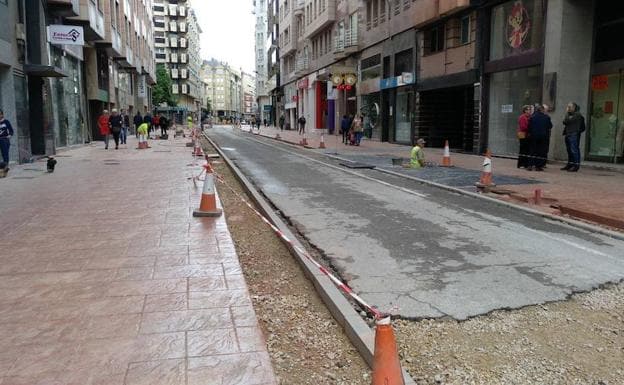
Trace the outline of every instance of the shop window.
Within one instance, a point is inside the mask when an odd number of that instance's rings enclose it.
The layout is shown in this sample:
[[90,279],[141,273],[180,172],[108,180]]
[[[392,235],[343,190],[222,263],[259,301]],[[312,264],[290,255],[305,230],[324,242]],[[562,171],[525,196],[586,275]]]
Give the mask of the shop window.
[[445,46],[445,25],[439,25],[424,32],[424,54],[428,55],[443,51]]
[[401,52],[395,55],[394,76],[400,76],[404,73],[413,73],[413,57],[412,50],[410,49]]
[[492,8],[491,18],[490,47],[490,60],[497,60],[512,56],[519,55],[543,48],[543,14],[544,4],[543,0],[512,0]]
[[624,34],[624,21],[616,24],[611,24],[597,28],[594,60],[597,62],[616,60],[624,58],[624,45],[620,43]]
[[470,41],[470,16],[466,16],[461,19],[460,28],[460,44],[468,44]]

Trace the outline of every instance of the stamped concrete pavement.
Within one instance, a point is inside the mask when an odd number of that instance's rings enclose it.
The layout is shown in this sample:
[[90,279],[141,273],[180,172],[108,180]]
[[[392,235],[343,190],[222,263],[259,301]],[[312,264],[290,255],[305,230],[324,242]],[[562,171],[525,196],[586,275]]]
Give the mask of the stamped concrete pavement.
[[135,140],[117,150],[105,150],[98,144],[60,153],[55,173],[47,175],[44,162],[14,167],[8,178],[0,179],[0,306],[0,385],[209,385],[216,384],[265,385],[276,383],[263,335],[260,331],[234,247],[224,218],[192,218],[191,213],[198,205],[201,190],[186,179],[199,168],[187,166],[192,158],[184,139],[154,141],[150,150],[136,150]]

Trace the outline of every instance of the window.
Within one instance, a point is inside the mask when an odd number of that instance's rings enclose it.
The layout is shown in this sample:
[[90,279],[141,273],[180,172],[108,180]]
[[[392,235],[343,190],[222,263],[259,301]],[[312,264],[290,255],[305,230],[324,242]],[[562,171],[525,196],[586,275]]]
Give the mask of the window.
[[466,44],[470,42],[470,16],[466,16],[461,19],[460,32],[460,43],[462,44]]
[[[489,60],[496,60],[537,50],[543,48],[543,8],[540,1],[526,1],[512,0],[492,8],[490,39],[490,55]],[[509,23],[513,21],[513,26]]]
[[444,42],[445,38],[445,29],[444,25],[439,25],[429,30],[424,32],[424,54],[426,55],[435,53],[443,51],[445,46]]

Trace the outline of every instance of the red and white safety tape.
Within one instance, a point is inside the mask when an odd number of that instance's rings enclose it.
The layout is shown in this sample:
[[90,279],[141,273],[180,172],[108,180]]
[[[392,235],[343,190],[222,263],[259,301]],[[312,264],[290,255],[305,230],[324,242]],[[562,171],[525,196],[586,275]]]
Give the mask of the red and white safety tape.
[[244,197],[235,190],[218,174],[214,172],[216,179],[225,186],[239,199],[244,203],[265,223],[281,238],[294,249],[308,260],[325,275],[341,290],[374,316],[375,319],[380,319],[388,315],[383,313],[376,308],[370,305],[359,296],[348,286],[326,268],[317,261],[304,249],[296,244],[290,239],[276,226],[261,213]]

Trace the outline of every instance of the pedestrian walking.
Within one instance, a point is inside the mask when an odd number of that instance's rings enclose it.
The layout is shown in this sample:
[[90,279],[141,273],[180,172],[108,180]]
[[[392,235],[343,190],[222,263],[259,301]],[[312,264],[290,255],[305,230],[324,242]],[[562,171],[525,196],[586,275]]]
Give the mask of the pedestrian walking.
[[121,144],[127,144],[127,138],[130,125],[130,119],[126,111],[122,110],[121,114],[123,121],[122,129],[121,131],[120,140]]
[[298,122],[299,126],[299,130],[298,132],[300,135],[305,134],[305,130],[306,120],[304,116],[303,115],[299,117]]
[[530,166],[530,160],[529,156],[530,150],[530,142],[528,136],[529,122],[531,115],[531,105],[525,105],[522,109],[522,113],[518,119],[517,133],[517,137],[519,141],[519,154],[517,164],[517,168],[526,168]]
[[135,133],[138,140],[139,135],[138,128],[143,122],[143,118],[140,113],[141,112],[137,110],[137,112],[133,120]]
[[[258,132],[259,134],[261,127],[261,119],[258,117],[256,120]],[[265,122],[266,124],[266,119]]]
[[530,143],[530,155],[531,157],[529,166],[527,170],[543,171],[547,160],[549,148],[550,133],[553,126],[550,117],[545,112],[544,106],[538,105],[535,112],[529,120],[529,126],[528,130]]
[[264,119],[263,120],[264,127],[267,127],[267,121],[268,120]]
[[581,158],[580,151],[580,140],[582,133],[586,130],[585,120],[581,113],[578,104],[571,102],[567,105],[566,114],[563,121],[564,128],[563,131],[568,157],[568,163],[560,170],[566,170],[570,172],[575,172],[579,171]]
[[161,132],[161,136],[163,139],[167,139],[168,137],[168,130],[169,122],[167,118],[163,115],[161,115],[159,119],[159,124]]
[[279,125],[280,131],[283,131],[284,127],[285,120],[285,116],[282,114],[279,119]]
[[4,165],[4,170],[7,172],[9,168],[10,142],[11,137],[14,135],[14,130],[9,120],[5,119],[3,110],[0,108],[0,148]]
[[341,136],[342,134],[342,142],[346,145],[348,145],[349,135],[351,122],[348,116],[347,115],[343,115],[341,122],[340,131]]
[[105,146],[105,149],[108,149],[109,142],[111,130],[110,129],[110,124],[109,120],[110,116],[108,110],[104,110],[103,112],[98,119],[98,126],[100,133],[103,137],[104,142]]
[[116,109],[112,109],[112,114],[109,118],[109,123],[110,129],[114,139],[116,151],[119,147],[119,142],[123,124],[123,119]]
[[363,127],[362,120],[359,114],[356,114],[351,124],[351,130],[353,134],[353,137],[352,144],[359,146],[363,135]]

